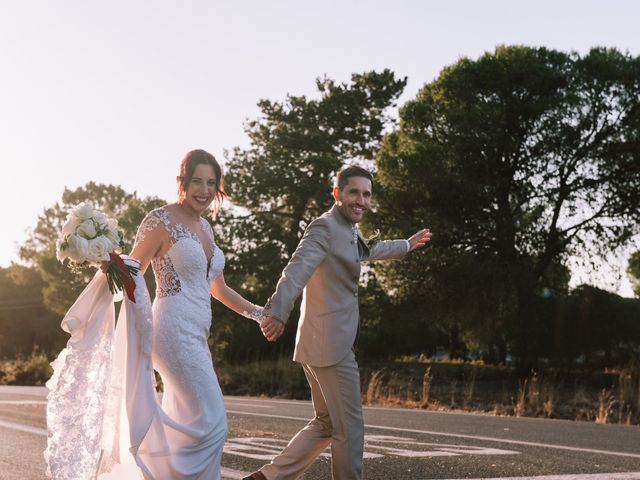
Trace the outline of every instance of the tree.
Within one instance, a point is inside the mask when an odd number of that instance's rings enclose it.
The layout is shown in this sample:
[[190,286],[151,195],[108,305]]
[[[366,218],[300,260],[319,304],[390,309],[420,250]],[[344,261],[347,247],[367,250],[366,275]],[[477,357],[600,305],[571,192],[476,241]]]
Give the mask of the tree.
[[640,349],[637,340],[640,335],[640,301],[621,297],[615,294],[587,285],[580,285],[573,290],[566,300],[554,329],[561,340],[562,348],[557,351],[558,356],[566,363],[570,363],[579,356],[583,356],[586,362],[600,366],[611,367],[625,365],[637,360]]
[[13,264],[6,268],[0,268],[0,358],[14,358],[19,355],[27,356],[36,351],[51,354],[58,351],[62,348],[66,336],[59,327],[60,317],[47,309],[43,302],[42,295],[43,282],[37,271],[33,268]]
[[166,203],[157,198],[151,197],[140,200],[135,193],[129,194],[118,186],[99,184],[91,182],[74,190],[64,189],[61,201],[46,209],[39,217],[36,225],[30,237],[20,249],[20,257],[36,267],[40,273],[45,284],[43,291],[45,305],[57,314],[64,315],[91,278],[96,267],[85,267],[79,274],[72,272],[69,268],[58,261],[55,255],[55,242],[59,235],[70,208],[84,201],[89,202],[109,216],[117,219],[124,235],[125,243],[124,253],[128,253],[132,247],[136,230],[145,215],[152,209]]
[[[382,187],[375,224],[389,234],[407,235],[420,225],[429,225],[434,232],[433,249],[420,254],[419,261],[381,267],[387,282],[394,284],[405,297],[425,296],[427,288],[440,289],[447,276],[462,284],[468,279],[464,263],[472,263],[485,272],[494,272],[489,283],[470,277],[474,287],[482,292],[498,291],[502,302],[492,302],[496,311],[490,316],[501,315],[510,334],[510,348],[518,352],[523,373],[535,363],[536,304],[541,296],[566,291],[566,260],[570,255],[598,256],[626,244],[640,229],[640,64],[640,59],[613,49],[594,48],[585,56],[541,48],[500,47],[474,61],[466,58],[443,70],[436,80],[424,86],[415,98],[400,109],[400,128],[387,136],[377,157],[378,177]],[[475,309],[467,288],[455,288],[452,295],[444,294],[441,299],[457,312]]]
[[[273,290],[282,268],[294,250],[307,224],[315,217],[327,210],[333,202],[331,194],[331,179],[345,163],[372,160],[385,130],[393,124],[386,111],[392,107],[406,84],[406,79],[396,79],[391,71],[353,74],[349,83],[337,83],[327,78],[317,80],[319,99],[310,99],[304,96],[288,96],[284,102],[260,100],[261,117],[246,124],[246,130],[252,145],[246,150],[236,148],[228,158],[225,183],[236,209],[222,215],[216,231],[217,238],[227,252],[226,277],[255,300],[263,302]],[[257,355],[269,347],[259,338],[237,329],[247,328],[234,323],[226,336],[217,340],[246,359],[248,338],[255,339],[250,353]],[[291,327],[287,334],[291,337],[293,331]]]
[[640,298],[640,251],[637,251],[631,255],[628,264],[627,273],[631,281],[635,295]]

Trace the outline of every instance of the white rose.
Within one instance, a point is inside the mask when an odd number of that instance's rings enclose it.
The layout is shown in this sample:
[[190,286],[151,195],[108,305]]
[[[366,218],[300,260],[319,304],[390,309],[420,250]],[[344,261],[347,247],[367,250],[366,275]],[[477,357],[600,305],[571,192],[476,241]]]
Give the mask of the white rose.
[[119,238],[119,229],[118,222],[117,220],[112,218],[108,218],[107,223],[107,229],[110,231],[114,232],[117,237]]
[[67,217],[66,221],[62,229],[62,235],[65,236],[74,233],[76,228],[79,223],[78,219],[73,215],[71,214],[70,213]]
[[74,207],[71,213],[73,215],[81,220],[86,220],[91,218],[94,213],[94,209],[92,205],[88,203],[84,202]]
[[105,233],[105,237],[112,242],[113,246],[118,249],[120,248],[120,241],[121,239],[119,234],[117,230],[109,227]]
[[92,239],[96,236],[97,232],[94,223],[92,219],[85,220],[76,227],[76,234],[81,236],[87,239]]
[[73,260],[77,262],[81,262],[86,261],[89,253],[89,248],[88,241],[78,235],[73,234],[68,237],[67,240],[68,247],[67,252],[69,257]]
[[113,245],[108,239],[103,236],[99,237],[88,241],[88,260],[91,262],[98,263],[103,261],[107,261],[110,259],[109,254],[112,249]]
[[102,227],[107,226],[108,222],[108,217],[104,214],[98,210],[94,210],[92,218],[95,221]]

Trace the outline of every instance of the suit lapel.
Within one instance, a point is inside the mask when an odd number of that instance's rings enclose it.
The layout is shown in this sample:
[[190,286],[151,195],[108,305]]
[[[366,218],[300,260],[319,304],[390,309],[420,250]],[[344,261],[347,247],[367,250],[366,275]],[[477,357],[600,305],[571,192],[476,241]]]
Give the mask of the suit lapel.
[[[367,243],[361,235],[359,230],[356,225],[353,224],[346,219],[345,218],[340,211],[338,206],[334,204],[330,211],[332,215],[333,215],[337,218],[339,223],[344,226],[345,229],[348,229],[350,239],[356,239],[356,243],[358,254],[359,259],[365,259],[369,257],[370,251]],[[355,228],[357,235],[353,235],[353,229]]]
[[358,242],[358,252],[361,259],[365,259],[369,257],[370,252],[368,246],[366,242],[360,234],[359,229],[358,232],[358,236],[357,234]]

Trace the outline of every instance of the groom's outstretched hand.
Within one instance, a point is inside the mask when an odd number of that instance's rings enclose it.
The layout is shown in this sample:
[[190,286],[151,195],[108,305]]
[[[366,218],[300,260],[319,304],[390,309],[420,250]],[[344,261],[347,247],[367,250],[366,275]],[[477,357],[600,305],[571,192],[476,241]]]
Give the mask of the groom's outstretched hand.
[[272,342],[276,341],[280,337],[284,331],[284,323],[274,317],[268,316],[266,320],[261,323],[261,328],[262,332],[266,339]]
[[419,231],[408,239],[409,243],[409,252],[410,252],[416,249],[421,248],[427,244],[430,241],[432,234],[429,229],[426,228]]

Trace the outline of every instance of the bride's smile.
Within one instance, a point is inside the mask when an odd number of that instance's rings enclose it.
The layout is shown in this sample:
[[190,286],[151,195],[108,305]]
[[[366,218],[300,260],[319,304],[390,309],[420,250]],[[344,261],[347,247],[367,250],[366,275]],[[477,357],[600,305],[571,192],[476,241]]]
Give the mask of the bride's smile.
[[207,164],[198,164],[195,168],[191,178],[178,177],[178,182],[182,189],[182,199],[179,203],[185,213],[198,219],[202,213],[210,206],[214,199],[218,187],[216,174],[212,166]]

